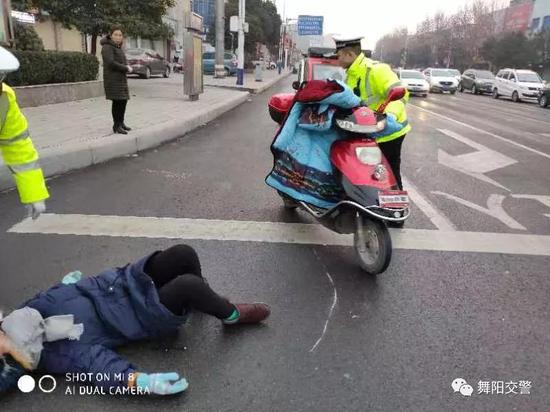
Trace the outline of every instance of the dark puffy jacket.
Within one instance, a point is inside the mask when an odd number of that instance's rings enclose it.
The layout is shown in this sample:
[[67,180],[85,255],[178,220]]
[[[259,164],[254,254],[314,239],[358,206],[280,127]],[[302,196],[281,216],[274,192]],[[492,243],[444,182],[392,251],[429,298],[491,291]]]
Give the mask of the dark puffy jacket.
[[[65,340],[45,343],[38,370],[54,374],[77,373],[107,374],[111,379],[93,382],[100,386],[107,387],[125,386],[127,382],[127,374],[135,372],[136,368],[117,354],[112,349],[133,341],[166,337],[175,335],[179,327],[186,321],[186,316],[176,316],[160,303],[157,291],[152,279],[143,271],[147,257],[125,267],[106,271],[94,277],[86,278],[73,285],[58,284],[46,291],[41,293],[22,305],[37,309],[44,318],[57,315],[74,314],[75,323],[84,323],[84,332],[78,341]],[[116,380],[117,373],[122,377]]]
[[112,100],[129,100],[129,93],[127,77],[126,75],[128,71],[127,60],[124,52],[119,45],[115,44],[109,35],[101,40],[102,50],[102,55],[104,70],[103,74],[105,93],[107,99]]

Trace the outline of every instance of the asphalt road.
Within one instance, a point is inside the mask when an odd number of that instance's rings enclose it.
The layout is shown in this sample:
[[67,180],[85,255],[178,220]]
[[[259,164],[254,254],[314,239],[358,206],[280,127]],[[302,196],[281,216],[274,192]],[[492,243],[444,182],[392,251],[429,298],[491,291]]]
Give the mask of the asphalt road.
[[[119,351],[146,372],[178,370],[191,382],[185,395],[168,398],[65,396],[63,377],[58,377],[59,387],[53,394],[23,394],[14,392],[0,400],[1,411],[165,411],[547,411],[550,404],[550,290],[549,257],[498,253],[463,253],[439,250],[396,250],[389,270],[375,278],[364,275],[357,267],[351,247],[227,241],[206,238],[186,241],[198,250],[211,286],[237,301],[265,301],[272,305],[273,315],[264,326],[224,330],[217,320],[195,314],[174,341],[140,343],[123,348]],[[459,233],[464,231],[500,233],[510,242],[521,242],[519,235],[550,235],[550,207],[543,202],[550,197],[550,111],[532,105],[493,100],[489,97],[457,94],[412,98],[409,113],[414,129],[404,145],[404,170],[409,188],[415,187],[413,215],[406,228]],[[275,129],[265,107],[271,92],[291,90],[289,80],[176,142],[135,156],[114,161],[50,180],[49,212],[61,215],[129,216],[265,222],[312,223],[304,214],[283,212],[279,198],[262,181],[272,165],[269,148]],[[8,310],[76,268],[90,276],[107,267],[120,265],[178,242],[173,239],[118,236],[85,236],[6,232],[23,218],[15,193],[0,194],[0,306]],[[531,382],[531,394],[478,394],[478,381]],[[451,384],[455,378],[463,378],[475,389],[471,398],[452,391]]]

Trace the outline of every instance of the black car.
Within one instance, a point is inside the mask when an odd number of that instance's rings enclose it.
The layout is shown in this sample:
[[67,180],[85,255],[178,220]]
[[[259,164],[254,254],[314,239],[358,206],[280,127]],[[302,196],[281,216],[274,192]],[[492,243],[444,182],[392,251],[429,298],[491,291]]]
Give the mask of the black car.
[[133,70],[132,74],[136,74],[143,78],[148,79],[153,75],[161,75],[166,78],[169,78],[171,72],[169,63],[161,56],[156,51],[148,49],[130,49],[126,50],[126,56],[129,64]]
[[458,88],[460,92],[467,90],[471,91],[474,94],[493,93],[494,81],[495,77],[493,73],[487,70],[469,69],[462,74],[460,83]]
[[546,84],[544,88],[539,92],[538,101],[540,107],[545,108],[549,106],[550,106],[550,84]]

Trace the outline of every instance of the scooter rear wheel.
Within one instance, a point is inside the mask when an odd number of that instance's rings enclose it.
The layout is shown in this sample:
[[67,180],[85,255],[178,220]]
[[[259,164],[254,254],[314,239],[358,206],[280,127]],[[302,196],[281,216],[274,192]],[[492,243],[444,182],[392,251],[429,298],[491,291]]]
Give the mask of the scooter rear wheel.
[[278,191],[279,196],[282,198],[283,202],[284,208],[288,210],[292,210],[296,209],[299,205],[298,203],[282,192]]
[[354,237],[354,244],[357,256],[359,260],[361,268],[370,275],[375,275],[383,272],[388,268],[392,255],[392,243],[390,234],[386,226],[383,222],[376,220],[372,220],[363,216],[358,216],[357,221],[357,228]]

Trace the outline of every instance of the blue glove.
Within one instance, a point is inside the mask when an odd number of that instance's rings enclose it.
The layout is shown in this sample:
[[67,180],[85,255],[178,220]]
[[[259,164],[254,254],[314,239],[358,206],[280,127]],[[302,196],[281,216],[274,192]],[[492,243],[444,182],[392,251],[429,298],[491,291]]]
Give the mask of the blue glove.
[[83,274],[79,271],[73,271],[65,276],[62,280],[62,284],[69,285],[77,283],[81,280]]
[[188,383],[184,377],[180,378],[178,373],[172,372],[174,373],[167,373],[145,374],[141,373],[137,375],[136,386],[153,394],[162,395],[173,395],[184,391],[188,388]]
[[399,123],[397,120],[396,116],[392,113],[387,113],[387,118],[386,122],[387,122],[385,129],[380,132],[373,134],[373,137],[378,138],[380,138],[391,135],[403,129],[404,128],[403,124]]

